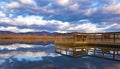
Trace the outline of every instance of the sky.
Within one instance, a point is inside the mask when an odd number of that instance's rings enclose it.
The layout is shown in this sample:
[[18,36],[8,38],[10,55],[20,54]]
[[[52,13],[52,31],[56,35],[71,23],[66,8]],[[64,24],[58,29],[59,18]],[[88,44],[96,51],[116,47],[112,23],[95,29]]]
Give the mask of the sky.
[[0,0],[0,31],[10,31],[18,33],[21,32],[38,32],[42,31],[55,32],[85,32],[89,33],[100,32],[120,32],[120,0]]

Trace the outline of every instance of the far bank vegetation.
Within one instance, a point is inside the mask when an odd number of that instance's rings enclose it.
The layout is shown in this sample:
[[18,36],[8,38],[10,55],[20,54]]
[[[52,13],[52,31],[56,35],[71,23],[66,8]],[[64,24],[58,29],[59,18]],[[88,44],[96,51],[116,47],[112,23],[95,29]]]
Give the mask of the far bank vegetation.
[[54,36],[40,35],[42,36],[36,35],[0,35],[0,40],[54,40]]

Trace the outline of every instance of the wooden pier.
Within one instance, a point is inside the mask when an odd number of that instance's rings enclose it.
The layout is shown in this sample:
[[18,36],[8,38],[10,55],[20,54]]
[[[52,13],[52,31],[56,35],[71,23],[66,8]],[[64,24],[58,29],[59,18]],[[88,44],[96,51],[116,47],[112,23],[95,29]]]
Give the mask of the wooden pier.
[[79,43],[77,44],[82,44],[97,45],[107,45],[116,46],[120,46],[120,32],[111,32],[97,33],[81,33],[75,32],[77,33],[73,32],[75,33],[64,33],[56,34],[55,37],[55,44],[66,44],[66,43],[70,44]]
[[[89,56],[99,57],[101,58],[113,60],[120,61],[120,32],[106,32],[102,33],[66,33],[56,34],[55,37],[55,52],[61,54],[68,56],[76,57]],[[93,54],[88,54],[91,52]],[[105,56],[108,55],[112,57]]]

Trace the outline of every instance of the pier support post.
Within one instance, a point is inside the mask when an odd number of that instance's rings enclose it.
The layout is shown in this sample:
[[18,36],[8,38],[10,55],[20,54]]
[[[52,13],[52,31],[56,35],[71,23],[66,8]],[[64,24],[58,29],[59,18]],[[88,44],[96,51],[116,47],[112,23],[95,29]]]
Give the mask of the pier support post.
[[74,58],[77,57],[76,50],[76,48],[73,48],[73,56]]
[[60,54],[62,54],[62,47],[60,47]]
[[116,42],[115,37],[115,32],[113,35],[113,39],[114,43]]
[[115,51],[113,51],[113,60],[115,60]]
[[96,53],[96,48],[94,48],[94,53],[93,51],[95,57]]

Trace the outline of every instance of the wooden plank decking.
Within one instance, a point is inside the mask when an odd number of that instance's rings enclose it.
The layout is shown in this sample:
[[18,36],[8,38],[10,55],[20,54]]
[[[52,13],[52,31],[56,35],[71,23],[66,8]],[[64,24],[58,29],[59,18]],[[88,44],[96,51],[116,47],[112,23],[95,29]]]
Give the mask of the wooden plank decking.
[[56,34],[55,39],[55,44],[71,44],[69,43],[74,44],[84,44],[99,45],[111,45],[112,47],[112,45],[116,46],[120,46],[120,32],[105,32],[107,33],[103,32],[105,33],[68,33]]

